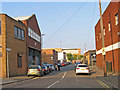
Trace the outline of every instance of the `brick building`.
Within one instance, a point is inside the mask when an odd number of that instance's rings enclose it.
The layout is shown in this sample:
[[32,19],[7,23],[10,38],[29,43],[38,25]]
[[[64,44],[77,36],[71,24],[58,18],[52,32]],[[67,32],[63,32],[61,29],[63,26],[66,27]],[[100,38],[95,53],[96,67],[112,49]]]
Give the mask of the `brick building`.
[[27,63],[28,67],[30,65],[38,64],[37,65],[41,64],[41,35],[40,28],[39,28],[35,14],[31,15],[33,16],[28,16],[18,17],[14,17],[14,19],[22,21],[26,26],[27,27],[26,38],[27,42],[26,40],[27,48]]
[[1,25],[0,28],[1,26],[0,33],[0,69],[1,67],[0,74],[0,78],[6,78],[7,76],[11,76],[22,75],[26,74],[26,64],[27,66],[26,59],[26,38],[25,33],[26,35],[26,30],[27,30],[25,25],[20,21],[19,20],[17,21],[14,19],[5,14],[0,14],[0,21]]
[[91,65],[96,65],[96,50],[88,50],[88,51],[84,53],[84,64],[86,61],[87,65],[93,66]]
[[[119,71],[120,73],[120,35],[118,35],[120,32],[120,18],[119,20],[120,16],[120,2],[110,2],[110,3],[104,12],[102,18],[103,16],[103,20],[104,36],[105,42],[106,58],[106,65],[108,70],[109,68],[109,71],[114,71],[114,69],[117,73]],[[96,51],[97,57],[96,55],[97,62],[97,66],[101,68],[103,68],[103,63],[102,48],[101,31],[100,24],[100,20],[99,20],[95,27],[95,33],[96,47],[97,53]]]
[[53,64],[58,63],[58,52],[53,49],[43,49],[42,52],[42,61],[45,63],[52,64],[55,65]]

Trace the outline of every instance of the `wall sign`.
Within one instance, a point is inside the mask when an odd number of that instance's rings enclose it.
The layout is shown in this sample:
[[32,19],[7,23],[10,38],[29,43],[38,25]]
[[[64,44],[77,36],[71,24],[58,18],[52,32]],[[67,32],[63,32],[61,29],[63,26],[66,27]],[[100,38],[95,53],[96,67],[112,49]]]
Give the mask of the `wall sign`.
[[40,36],[36,33],[30,28],[28,28],[28,36],[39,42],[40,42]]

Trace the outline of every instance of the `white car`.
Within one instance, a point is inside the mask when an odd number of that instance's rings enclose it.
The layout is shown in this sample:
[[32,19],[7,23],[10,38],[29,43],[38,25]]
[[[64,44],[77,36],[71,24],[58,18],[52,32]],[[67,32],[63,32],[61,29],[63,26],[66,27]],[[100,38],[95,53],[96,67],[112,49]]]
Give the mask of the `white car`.
[[76,75],[80,73],[86,73],[90,74],[89,67],[85,64],[77,64],[76,69],[75,68]]

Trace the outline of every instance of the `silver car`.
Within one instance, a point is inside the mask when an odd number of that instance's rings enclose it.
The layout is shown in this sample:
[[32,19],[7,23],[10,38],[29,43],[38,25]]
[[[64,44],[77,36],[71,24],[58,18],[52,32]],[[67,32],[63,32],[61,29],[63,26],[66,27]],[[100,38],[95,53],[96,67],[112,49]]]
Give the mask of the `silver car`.
[[44,75],[44,71],[43,73],[42,69],[40,65],[33,65],[29,66],[27,75],[29,76],[27,77],[32,76],[43,76]]

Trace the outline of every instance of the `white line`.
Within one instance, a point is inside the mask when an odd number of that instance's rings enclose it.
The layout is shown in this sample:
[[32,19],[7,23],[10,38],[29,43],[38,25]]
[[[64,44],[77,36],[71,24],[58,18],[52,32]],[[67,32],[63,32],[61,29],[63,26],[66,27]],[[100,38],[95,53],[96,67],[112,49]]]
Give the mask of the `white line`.
[[[47,87],[48,88],[49,88],[59,82],[60,81],[57,81]],[[66,72],[65,72],[62,78],[60,79],[64,79],[64,78],[66,74]]]
[[46,88],[49,88],[59,82],[60,81],[56,81],[56,82]]
[[64,79],[64,78],[66,74],[66,72],[65,72],[62,78],[60,79]]

